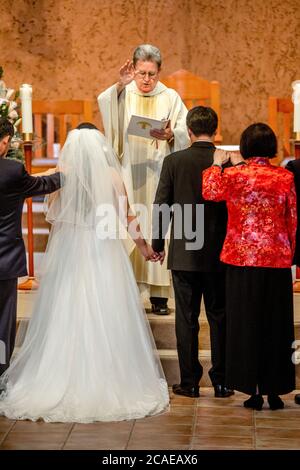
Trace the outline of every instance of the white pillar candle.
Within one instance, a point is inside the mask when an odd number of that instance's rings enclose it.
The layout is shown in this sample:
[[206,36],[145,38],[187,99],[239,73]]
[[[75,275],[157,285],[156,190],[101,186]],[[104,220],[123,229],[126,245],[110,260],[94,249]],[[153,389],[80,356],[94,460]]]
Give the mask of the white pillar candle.
[[300,132],[300,80],[299,80],[292,82],[292,87],[293,91],[292,100],[294,104],[294,132]]
[[25,133],[32,133],[33,131],[32,108],[32,86],[27,84],[23,84],[20,88],[21,107],[22,113],[22,132]]

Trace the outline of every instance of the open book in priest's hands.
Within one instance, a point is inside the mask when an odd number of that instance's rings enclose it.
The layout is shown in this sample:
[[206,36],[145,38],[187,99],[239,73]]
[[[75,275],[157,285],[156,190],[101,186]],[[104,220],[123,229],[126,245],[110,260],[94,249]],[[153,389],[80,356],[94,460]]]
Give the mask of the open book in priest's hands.
[[150,118],[144,116],[132,115],[129,123],[127,131],[129,135],[133,135],[146,138],[152,139],[154,138],[150,135],[150,131],[154,129],[158,129],[160,130],[165,129],[168,125],[169,119],[158,120]]

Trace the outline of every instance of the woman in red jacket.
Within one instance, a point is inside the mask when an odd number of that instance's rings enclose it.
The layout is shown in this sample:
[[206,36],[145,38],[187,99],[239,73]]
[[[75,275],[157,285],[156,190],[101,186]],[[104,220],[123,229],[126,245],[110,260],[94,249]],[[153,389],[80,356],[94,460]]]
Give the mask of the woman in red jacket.
[[246,162],[222,171],[222,159],[216,154],[213,165],[203,173],[203,196],[207,199],[215,201],[226,200],[228,212],[227,232],[220,259],[227,264],[227,327],[226,380],[229,387],[251,395],[244,403],[245,407],[261,410],[263,403],[263,395],[267,395],[270,409],[284,408],[284,404],[279,395],[291,392],[295,387],[295,370],[292,361],[292,343],[294,339],[293,312],[293,300],[291,266],[295,244],[295,237],[297,221],[296,210],[296,197],[292,173],[282,168],[271,165],[269,159],[277,154],[277,139],[271,128],[265,124],[259,123],[250,126],[241,134],[240,151]]

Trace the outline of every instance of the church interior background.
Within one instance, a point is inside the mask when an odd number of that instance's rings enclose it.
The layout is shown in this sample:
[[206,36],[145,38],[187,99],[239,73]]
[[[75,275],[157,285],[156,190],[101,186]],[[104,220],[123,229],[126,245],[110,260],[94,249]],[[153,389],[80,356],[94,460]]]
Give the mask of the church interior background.
[[[93,104],[93,122],[102,127],[96,99],[98,94],[117,80],[119,69],[138,44],[150,43],[159,47],[163,56],[162,78],[180,69],[185,69],[208,80],[219,80],[221,92],[221,115],[223,144],[236,145],[242,130],[254,121],[268,122],[268,100],[270,96],[291,97],[291,83],[300,78],[300,7],[300,1],[260,0],[213,0],[209,2],[202,0],[146,0],[142,3],[136,0],[0,0],[0,64],[5,70],[4,80],[16,90],[22,83],[32,83],[34,100],[91,100]],[[244,397],[240,392],[224,400],[213,398],[207,373],[210,362],[209,332],[204,310],[200,318],[200,353],[205,371],[201,386],[201,397],[197,399],[171,396],[171,412],[156,417],[118,423],[75,424],[71,423],[17,422],[0,417],[0,449],[174,449],[181,450],[204,449],[300,449],[300,407],[294,404],[293,394],[287,396],[285,409],[274,412],[245,410],[241,405]],[[153,315],[148,316],[169,384],[175,383],[178,372],[174,326],[174,312],[163,319]],[[49,228],[45,222],[42,209],[37,208],[35,215],[35,258],[37,267],[46,245]],[[27,325],[35,292],[20,292],[18,310],[19,342]],[[295,293],[295,338],[300,339],[300,294]],[[297,388],[300,389],[300,370],[297,366]],[[24,225],[26,237],[26,216]]]

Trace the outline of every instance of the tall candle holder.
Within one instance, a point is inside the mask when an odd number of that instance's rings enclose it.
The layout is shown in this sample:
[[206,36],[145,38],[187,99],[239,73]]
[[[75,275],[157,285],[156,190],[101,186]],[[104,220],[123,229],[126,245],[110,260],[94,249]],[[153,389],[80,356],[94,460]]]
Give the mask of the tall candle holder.
[[295,133],[294,147],[294,151],[295,159],[299,159],[300,157],[300,131]]
[[[28,279],[24,282],[18,285],[18,289],[23,290],[36,290],[38,287],[38,283],[34,275],[34,251],[33,228],[33,219],[32,198],[26,198],[27,210],[27,227],[28,233],[27,237],[28,253]],[[29,132],[25,132],[23,135],[23,141],[25,160],[25,164],[27,172],[31,175],[32,165],[32,157],[33,137],[33,133]]]
[[[291,141],[293,145],[295,159],[300,159],[300,130],[299,132],[295,132],[295,139],[294,139]],[[297,265],[296,270],[296,278],[293,285],[293,291],[299,293],[300,293],[300,269]]]

